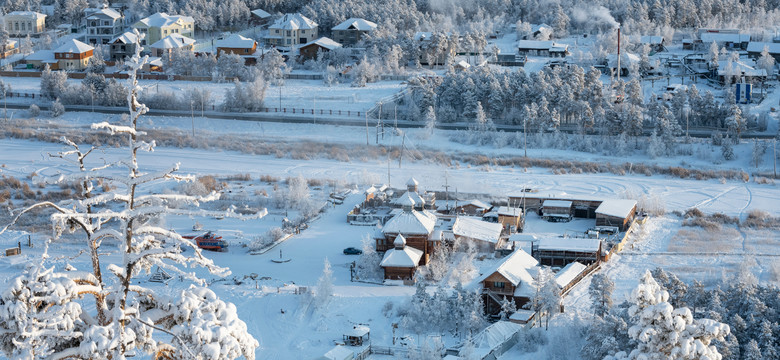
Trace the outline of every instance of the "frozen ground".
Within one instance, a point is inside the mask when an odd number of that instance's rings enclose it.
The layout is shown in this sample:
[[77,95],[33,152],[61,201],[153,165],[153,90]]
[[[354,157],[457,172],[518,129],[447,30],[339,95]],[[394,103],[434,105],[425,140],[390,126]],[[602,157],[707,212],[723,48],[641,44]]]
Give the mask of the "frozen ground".
[[[384,306],[399,307],[413,291],[412,287],[375,285],[349,282],[349,264],[357,257],[342,255],[342,248],[360,245],[360,240],[372,228],[348,226],[345,221],[346,214],[360,199],[360,193],[351,196],[341,205],[329,209],[306,230],[263,255],[250,255],[241,245],[279,223],[281,215],[273,213],[263,220],[244,222],[210,219],[170,218],[167,224],[178,231],[187,232],[196,220],[206,228],[223,233],[233,245],[227,253],[207,253],[217,264],[229,267],[241,285],[228,281],[217,282],[210,286],[223,298],[236,304],[251,333],[260,340],[259,358],[290,359],[313,358],[326,352],[344,331],[356,323],[370,324],[374,344],[389,345],[392,337],[391,324],[400,319],[382,312]],[[625,192],[656,197],[664,203],[667,211],[698,207],[707,213],[723,212],[731,216],[743,215],[750,209],[762,209],[779,216],[780,193],[775,185],[712,180],[702,181],[661,176],[598,174],[577,174],[555,175],[549,169],[459,165],[448,167],[429,161],[413,161],[406,157],[400,169],[396,160],[356,159],[347,162],[319,159],[296,160],[288,157],[262,156],[215,149],[206,150],[159,147],[155,152],[141,154],[140,162],[145,170],[161,169],[180,161],[182,172],[200,175],[249,173],[253,179],[268,174],[281,178],[303,174],[306,178],[327,179],[360,184],[385,182],[388,177],[392,186],[401,187],[411,175],[419,180],[422,189],[442,189],[445,180],[459,191],[505,196],[526,187],[597,197],[621,197]],[[680,220],[671,216],[650,219],[644,232],[624,254],[615,257],[604,269],[617,283],[616,298],[618,302],[634,287],[642,271],[661,266],[678,273],[682,279],[716,280],[735,271],[737,262],[747,254],[758,253],[754,270],[762,281],[768,281],[767,266],[778,258],[764,255],[779,253],[776,234],[747,233],[721,239],[718,246],[723,256],[700,254],[698,241],[693,235],[679,241]],[[312,125],[291,125],[196,119],[197,136],[234,136],[242,141],[269,140],[292,142],[308,140],[345,145],[366,144],[365,128]],[[23,179],[35,170],[43,175],[72,170],[69,166],[49,159],[46,155],[61,149],[61,145],[27,140],[1,139],[0,175],[11,175]],[[465,151],[497,156],[522,154],[522,149],[496,149],[462,145],[447,140],[452,133],[438,132],[426,140],[419,132],[413,131],[406,136],[406,148],[437,148],[443,151]],[[292,284],[310,288],[316,284],[326,257],[332,263],[336,295],[326,309],[319,311],[309,308],[307,295],[292,294]],[[82,246],[72,241],[54,243],[51,252],[59,269],[69,263],[79,269],[88,269],[90,260],[83,254],[76,255]],[[25,261],[39,258],[41,246],[30,249],[23,246],[23,256],[18,258],[0,258],[0,281],[6,281],[23,269]],[[528,155],[599,161],[627,161],[611,157],[570,152],[532,149]],[[587,281],[577,286],[566,300],[570,313],[587,307]],[[189,119],[165,118],[146,118],[143,126],[189,129]],[[70,113],[58,120],[78,127],[95,120],[89,113]],[[102,148],[100,157],[113,158],[123,149]],[[403,137],[387,135],[381,144],[400,145]],[[11,247],[17,239],[10,234],[0,238],[2,246]],[[271,262],[280,252],[292,261],[281,264]],[[254,282],[243,277],[253,273],[271,279]],[[551,232],[549,223],[535,223],[539,232]],[[174,280],[164,291],[174,291],[184,284]],[[720,167],[744,167],[744,159]],[[34,242],[38,246],[48,234],[36,234]],[[679,164],[680,159],[663,159],[660,163]],[[488,259],[477,266],[484,268],[495,262]],[[703,161],[695,165],[718,168]],[[516,354],[518,358],[537,358],[530,355]],[[369,139],[372,145],[375,140],[373,132]],[[743,246],[730,245],[740,240]]]

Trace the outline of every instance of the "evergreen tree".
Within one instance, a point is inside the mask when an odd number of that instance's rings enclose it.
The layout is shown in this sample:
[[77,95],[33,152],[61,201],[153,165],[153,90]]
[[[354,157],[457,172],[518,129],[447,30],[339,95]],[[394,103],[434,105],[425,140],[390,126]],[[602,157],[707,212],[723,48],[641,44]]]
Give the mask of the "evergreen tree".
[[615,287],[614,282],[603,273],[596,273],[591,279],[591,283],[588,291],[591,297],[593,311],[596,316],[603,317],[607,314],[612,306],[612,293]]
[[761,351],[755,339],[751,339],[747,344],[742,351],[742,360],[760,360],[765,358],[762,355]]

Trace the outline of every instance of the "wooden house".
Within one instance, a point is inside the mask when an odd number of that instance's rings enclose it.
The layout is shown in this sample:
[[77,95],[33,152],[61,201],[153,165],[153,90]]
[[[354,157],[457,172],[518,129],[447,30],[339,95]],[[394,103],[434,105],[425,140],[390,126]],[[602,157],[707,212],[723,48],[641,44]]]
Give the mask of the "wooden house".
[[483,295],[487,314],[497,314],[500,310],[504,296],[507,300],[513,300],[518,308],[529,302],[536,293],[536,285],[534,278],[538,270],[539,262],[526,252],[518,249],[503,259],[495,266],[489,269],[477,278],[475,282],[481,289]]
[[555,57],[562,58],[569,55],[567,44],[556,43],[552,41],[524,40],[519,40],[516,45],[518,52],[518,54],[528,56]]
[[250,12],[250,23],[254,26],[260,26],[268,24],[273,18],[271,14],[261,9],[255,9]]
[[303,45],[299,48],[299,60],[302,62],[308,60],[316,60],[319,52],[328,52],[335,49],[343,47],[341,44],[329,38],[325,37],[321,37],[317,39],[307,43]]
[[588,238],[542,238],[539,242],[533,254],[535,258],[539,260],[540,264],[548,266],[558,266],[562,267],[574,262],[578,262],[584,264],[590,264],[601,260],[602,245],[601,240]]
[[640,45],[648,45],[653,52],[660,52],[665,50],[665,39],[661,36],[640,36]]
[[572,218],[572,201],[566,200],[558,200],[548,199],[543,201],[542,209],[542,218],[551,221],[570,221]]
[[760,58],[763,51],[766,46],[769,54],[775,59],[776,63],[780,62],[780,42],[750,42],[747,47],[748,56],[756,60]]
[[492,253],[502,245],[502,240],[501,236],[503,228],[502,224],[483,221],[479,218],[459,216],[455,220],[452,226],[452,231],[453,235],[456,240],[473,242],[476,246],[479,252]]
[[222,53],[235,54],[245,56],[254,54],[257,48],[257,43],[253,39],[247,38],[239,34],[233,34],[229,36],[216,41],[216,48],[217,56]]
[[417,266],[421,265],[421,260],[423,256],[423,251],[407,245],[406,240],[403,235],[398,234],[393,243],[393,248],[386,251],[380,264],[384,271],[384,278],[391,280],[413,280]]
[[9,39],[1,46],[0,47],[2,49],[0,52],[0,59],[4,59],[18,52],[19,50],[16,45],[17,45],[17,41]]
[[405,206],[399,213],[394,216],[382,227],[380,232],[375,235],[376,246],[376,250],[380,252],[392,249],[395,245],[394,243],[399,234],[403,236],[406,245],[422,251],[421,265],[427,264],[430,255],[435,249],[436,242],[431,236],[434,230],[436,223],[436,217],[433,213],[426,211],[419,211],[415,210],[409,206]]
[[506,230],[510,232],[518,232],[522,231],[523,225],[523,208],[502,206],[500,207],[495,207],[490,211],[484,214],[482,218],[484,221],[501,223]]
[[341,44],[348,45],[354,45],[361,41],[366,36],[376,29],[377,25],[376,23],[360,18],[350,18],[332,28],[332,35],[335,41]]
[[630,225],[636,213],[637,201],[633,200],[617,199],[613,199],[609,200],[605,200],[596,210],[596,226],[614,226],[618,227],[620,231],[626,231]]
[[414,209],[421,211],[425,209],[435,209],[435,202],[436,200],[435,193],[431,192],[427,192],[421,195],[418,190],[418,181],[412,177],[406,182],[406,192],[398,198],[394,199],[391,203],[392,207],[401,208],[410,204],[412,205]]
[[94,48],[91,46],[75,39],[71,39],[59,47],[54,50],[54,56],[58,64],[57,68],[61,70],[68,70],[81,71],[86,69],[88,61],[93,55]]
[[544,193],[538,193],[522,192],[517,194],[513,194],[509,196],[509,203],[528,210],[529,211],[536,211],[541,209],[545,200],[563,200],[572,202],[573,217],[584,218],[595,218],[595,211],[602,202],[602,199],[597,199],[585,196],[580,196],[568,194],[562,192]]

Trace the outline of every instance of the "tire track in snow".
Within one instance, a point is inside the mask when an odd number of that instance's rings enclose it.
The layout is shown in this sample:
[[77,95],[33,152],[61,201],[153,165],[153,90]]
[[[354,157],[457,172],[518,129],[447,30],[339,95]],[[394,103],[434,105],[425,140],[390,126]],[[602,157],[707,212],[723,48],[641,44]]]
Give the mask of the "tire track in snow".
[[[710,204],[724,195],[732,191],[738,187],[734,186],[729,188],[714,196],[709,198],[709,199],[702,201],[694,205],[693,207],[701,209],[700,208],[702,207]],[[697,192],[700,193],[702,192]]]

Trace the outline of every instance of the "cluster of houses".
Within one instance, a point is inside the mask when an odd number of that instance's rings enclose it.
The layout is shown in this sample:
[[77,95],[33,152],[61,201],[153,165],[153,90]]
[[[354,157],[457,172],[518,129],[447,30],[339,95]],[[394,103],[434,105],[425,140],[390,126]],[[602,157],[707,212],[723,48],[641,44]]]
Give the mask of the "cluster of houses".
[[[603,234],[609,234],[616,238],[630,227],[637,213],[637,202],[633,200],[592,198],[565,194],[543,194],[524,192],[508,197],[508,206],[493,206],[478,200],[436,202],[435,192],[420,192],[417,180],[410,178],[402,195],[384,185],[374,185],[365,191],[366,200],[348,215],[348,220],[355,220],[363,212],[369,217],[359,219],[366,225],[373,221],[377,224],[374,236],[376,250],[384,255],[380,263],[386,280],[414,281],[417,269],[429,263],[433,254],[444,246],[452,247],[457,242],[466,241],[472,244],[475,251],[488,255],[504,256],[491,271],[482,274],[474,285],[484,288],[488,313],[498,312],[503,296],[511,297],[519,307],[528,302],[535,290],[534,279],[540,265],[561,268],[556,276],[560,277],[563,287],[576,276],[604,259],[611,244]],[[523,232],[525,213],[535,212],[546,221],[569,221],[575,218],[595,219],[593,228],[586,233],[573,236],[552,236],[548,234],[531,234]],[[374,210],[382,207],[389,209],[385,214]]]

